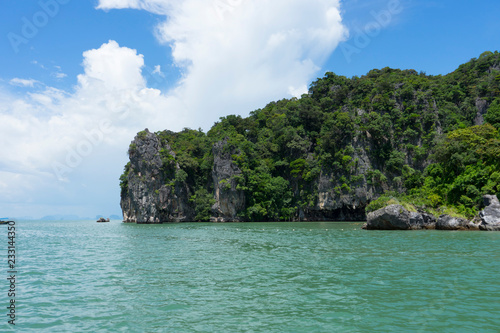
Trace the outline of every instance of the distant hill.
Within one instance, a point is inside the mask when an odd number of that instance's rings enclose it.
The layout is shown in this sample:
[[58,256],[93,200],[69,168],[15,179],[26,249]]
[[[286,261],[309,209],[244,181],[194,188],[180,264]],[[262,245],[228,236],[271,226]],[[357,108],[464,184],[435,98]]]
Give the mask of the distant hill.
[[51,215],[42,217],[40,220],[50,220],[54,221],[59,220],[77,220],[82,219],[82,218],[76,215],[62,215],[58,214],[60,215]]

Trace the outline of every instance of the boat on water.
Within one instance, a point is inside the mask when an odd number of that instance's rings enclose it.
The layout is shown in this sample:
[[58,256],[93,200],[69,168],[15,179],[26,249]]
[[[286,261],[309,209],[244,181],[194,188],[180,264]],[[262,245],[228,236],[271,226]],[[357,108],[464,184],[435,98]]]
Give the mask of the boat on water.
[[0,225],[6,225],[14,221],[6,221],[0,220]]
[[106,219],[102,217],[98,219],[97,222],[99,223],[110,222],[110,219],[108,218]]

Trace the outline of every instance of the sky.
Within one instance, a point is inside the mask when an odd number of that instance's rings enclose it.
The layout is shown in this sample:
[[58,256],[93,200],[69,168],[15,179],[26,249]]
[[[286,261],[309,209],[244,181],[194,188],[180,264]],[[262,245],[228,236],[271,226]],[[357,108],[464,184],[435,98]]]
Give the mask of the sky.
[[328,72],[349,77],[365,75],[370,69],[387,67],[418,70],[431,75],[446,74],[485,51],[498,51],[500,44],[500,2],[496,0],[470,1],[442,0],[89,0],[3,0],[0,6],[0,216],[40,218],[47,215],[75,215],[83,217],[121,215],[119,204],[119,177],[128,159],[127,150],[136,133],[146,128],[152,131],[168,130],[179,131],[186,127],[207,131],[220,117],[235,113],[244,116],[274,100],[302,96],[312,81]]

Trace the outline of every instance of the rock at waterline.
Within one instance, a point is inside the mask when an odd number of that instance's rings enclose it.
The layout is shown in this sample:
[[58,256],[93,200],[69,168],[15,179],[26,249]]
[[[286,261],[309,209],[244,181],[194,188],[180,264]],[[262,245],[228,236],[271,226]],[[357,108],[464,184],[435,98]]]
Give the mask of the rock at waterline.
[[484,210],[479,213],[480,218],[481,222],[479,226],[480,229],[486,231],[500,231],[500,203],[498,199],[495,195],[485,195],[483,198],[485,206],[486,206]]
[[479,226],[471,221],[466,220],[468,219],[454,217],[447,215],[441,215],[438,220],[436,224],[436,229],[443,230],[478,230]]
[[430,229],[434,229],[436,224],[436,218],[430,214],[414,212],[409,212],[401,205],[393,204],[382,208],[376,211],[368,213],[367,222],[364,228],[370,230],[411,230]]
[[479,225],[465,219],[461,218],[452,217],[448,215],[442,215],[436,221],[436,218],[430,214],[417,212],[408,212],[403,206],[394,204],[395,205],[389,205],[378,210],[368,214],[367,218],[367,222],[364,228],[370,230],[415,230],[428,229],[451,230],[479,230]]

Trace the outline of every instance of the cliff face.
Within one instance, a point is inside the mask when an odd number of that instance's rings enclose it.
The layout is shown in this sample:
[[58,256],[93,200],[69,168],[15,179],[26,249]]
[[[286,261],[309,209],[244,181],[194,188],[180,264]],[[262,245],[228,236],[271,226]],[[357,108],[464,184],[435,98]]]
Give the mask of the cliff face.
[[[176,160],[176,155],[168,143],[164,142],[155,134],[145,130],[138,134],[132,142],[129,149],[130,162],[127,166],[122,185],[121,205],[125,223],[155,223],[195,221],[196,204],[193,198],[195,191],[194,186],[186,177]],[[370,184],[366,174],[373,166],[367,153],[360,142],[352,157],[357,161],[353,174],[358,180],[349,191],[340,190],[341,183],[332,172],[322,170],[318,176],[311,181],[312,192],[317,193],[317,199],[315,203],[299,209],[289,220],[304,221],[361,221],[366,219],[365,208],[368,203],[389,187]],[[246,208],[247,197],[244,190],[238,186],[238,179],[243,179],[243,172],[233,160],[235,156],[241,153],[229,144],[227,138],[212,144],[213,164],[211,174],[210,194],[215,202],[210,208],[210,222],[232,222],[245,221],[241,214]],[[284,174],[283,177],[293,186],[297,187],[295,194],[296,200],[300,199],[301,194],[294,178]]]
[[[179,165],[174,162],[175,154],[168,145],[163,145],[155,134],[146,130],[138,134],[131,144],[129,149],[130,163],[127,167],[125,184],[122,188],[121,206],[125,223],[155,223],[192,221],[194,216],[194,209],[189,201],[191,191],[185,182],[177,181],[172,177],[179,169]],[[161,151],[166,156],[162,161]]]
[[234,151],[224,151],[227,146],[227,138],[222,141],[215,143],[212,150],[214,158],[214,164],[212,174],[214,189],[214,193],[215,203],[212,207],[212,211],[213,217],[210,219],[215,222],[232,222],[241,221],[237,214],[245,209],[245,196],[244,191],[237,189],[237,183],[234,177],[242,174],[241,170],[238,167],[232,160],[231,156]]
[[317,190],[318,196],[317,204],[309,209],[303,218],[308,220],[319,221],[323,220],[336,221],[361,221],[365,219],[365,208],[368,203],[377,197],[378,192],[376,186],[368,184],[366,174],[373,166],[365,149],[355,143],[356,149],[353,154],[353,159],[358,161],[352,175],[357,181],[353,182],[349,191],[342,190],[342,183],[333,173],[322,171],[319,177]]
[[[193,185],[188,182],[187,176],[176,161],[176,155],[168,144],[162,143],[158,136],[147,129],[138,134],[132,142],[129,149],[130,162],[127,166],[122,187],[121,204],[125,223],[154,223],[195,221],[196,202],[193,198],[194,192]],[[236,189],[237,185],[234,176],[240,175],[241,171],[231,159],[232,151],[224,151],[228,140],[223,140],[214,144],[212,149],[214,160],[212,174],[215,204],[211,208],[211,221],[218,222],[233,222],[242,220],[237,216],[245,207],[245,196],[244,191]]]

